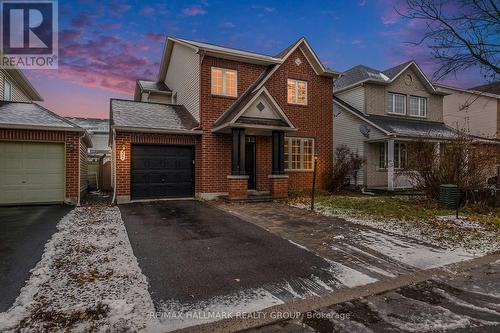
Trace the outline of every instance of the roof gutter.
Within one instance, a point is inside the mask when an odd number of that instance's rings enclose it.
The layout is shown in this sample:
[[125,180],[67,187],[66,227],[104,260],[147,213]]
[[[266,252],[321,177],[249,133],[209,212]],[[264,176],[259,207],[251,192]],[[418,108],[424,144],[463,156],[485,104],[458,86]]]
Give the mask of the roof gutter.
[[150,128],[134,127],[122,126],[118,126],[112,125],[112,130],[113,132],[120,131],[124,132],[145,133],[159,133],[166,134],[195,135],[199,135],[203,134],[203,130],[196,130],[166,129]]
[[242,128],[257,129],[278,130],[280,131],[291,132],[299,130],[296,128],[286,128],[278,126],[266,125],[240,124],[242,123],[229,123],[214,128],[210,131],[215,132],[219,132],[227,128]]

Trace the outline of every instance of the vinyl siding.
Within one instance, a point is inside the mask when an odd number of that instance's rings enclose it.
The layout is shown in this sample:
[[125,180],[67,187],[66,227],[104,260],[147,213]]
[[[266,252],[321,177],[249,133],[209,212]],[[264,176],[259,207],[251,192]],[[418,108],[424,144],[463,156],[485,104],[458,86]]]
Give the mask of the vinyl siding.
[[365,91],[363,86],[360,86],[355,88],[346,91],[334,95],[343,100],[360,111],[364,112],[365,110]]
[[[443,96],[440,95],[430,94],[424,84],[416,73],[411,67],[404,72],[393,82],[387,86],[372,84],[365,84],[366,112],[372,114],[387,115],[386,96],[389,92],[402,94],[406,95],[407,116],[402,116],[412,119],[418,119],[424,121],[428,120],[442,122],[443,120]],[[410,96],[414,96],[425,97],[427,101],[427,118],[422,118],[412,117],[408,115],[409,111]],[[412,78],[412,82],[409,86],[405,82],[405,77],[410,74]]]
[[[367,166],[373,168],[373,160],[370,160],[370,156],[366,156],[366,149],[367,145],[364,141],[368,139],[360,133],[360,126],[363,125],[367,126],[370,130],[369,139],[375,139],[384,137],[383,133],[336,104],[334,104],[334,114],[338,114],[333,121],[333,129],[334,151],[342,145],[348,146],[352,151],[357,152],[361,156],[366,158],[366,162],[362,169],[358,171],[357,178],[357,185],[363,186],[365,183],[365,170]],[[351,184],[355,185],[354,179],[351,179]]]
[[186,46],[175,43],[172,52],[170,63],[167,72],[165,83],[172,91],[177,93],[177,104],[184,105],[189,112],[193,115],[196,120],[200,121],[200,116],[199,112],[200,106],[200,84],[199,55]]
[[[470,130],[471,135],[483,136],[492,138],[497,137],[497,123],[498,119],[497,110],[497,104],[500,99],[484,96],[479,97],[473,94],[452,90],[447,90],[451,95],[445,96],[444,101],[443,114],[445,123],[449,126],[456,128],[458,123],[458,128]],[[471,103],[467,109],[462,110],[462,106]]]
[[4,82],[6,78],[11,82],[12,86],[12,101],[21,102],[30,102],[31,100],[22,90],[18,85],[18,84],[8,77],[4,71],[0,69],[0,99],[3,100],[4,92]]

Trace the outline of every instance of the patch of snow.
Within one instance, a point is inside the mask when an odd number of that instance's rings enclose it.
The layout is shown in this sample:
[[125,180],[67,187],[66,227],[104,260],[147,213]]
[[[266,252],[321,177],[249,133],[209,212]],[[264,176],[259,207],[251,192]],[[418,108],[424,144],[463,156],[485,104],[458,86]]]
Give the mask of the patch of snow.
[[296,246],[309,252],[313,252],[310,250],[306,247],[293,241],[288,239],[289,242]]
[[450,250],[442,248],[435,248],[419,244],[420,243],[407,241],[401,238],[378,232],[372,231],[361,231],[359,240],[360,244],[408,265],[422,269],[427,269],[441,266],[456,262],[475,258],[468,252],[460,249]]
[[349,288],[371,283],[378,281],[378,280],[360,272],[344,265],[331,260],[325,258],[325,260],[329,262],[331,266],[327,270],[332,273],[335,278],[341,283]]
[[484,229],[481,225],[476,222],[468,220],[467,218],[459,216],[458,218],[454,215],[449,215],[447,216],[439,216],[436,218],[440,221],[447,223],[452,223],[458,227],[460,228],[467,229]]
[[22,289],[13,306],[6,312],[0,314],[0,331],[8,330],[33,331],[50,331],[67,330],[67,326],[60,327],[58,322],[51,320],[54,312],[64,318],[72,318],[71,331],[91,331],[97,328],[102,331],[117,331],[147,329],[154,329],[156,322],[147,318],[147,314],[155,310],[148,289],[147,279],[142,273],[133,252],[118,208],[109,206],[76,207],[57,224],[58,230],[46,244],[41,260],[31,272],[31,276]]
[[167,332],[183,328],[207,323],[217,321],[223,319],[236,317],[258,311],[275,305],[284,304],[282,301],[264,289],[252,289],[238,292],[230,295],[214,297],[208,300],[194,304],[181,303],[174,300],[167,301],[159,305],[158,313],[161,313],[160,323],[162,331]]

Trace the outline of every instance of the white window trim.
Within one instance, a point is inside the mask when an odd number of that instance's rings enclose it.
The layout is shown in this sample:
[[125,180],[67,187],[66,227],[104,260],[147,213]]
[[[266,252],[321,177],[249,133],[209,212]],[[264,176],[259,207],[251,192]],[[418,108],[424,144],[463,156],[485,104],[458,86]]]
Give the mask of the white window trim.
[[[422,118],[426,118],[427,116],[427,98],[419,96],[410,96],[410,110],[409,115],[412,117]],[[411,112],[411,100],[412,98],[416,98],[418,101],[418,110],[416,111],[420,112],[420,107],[423,100],[424,110],[424,115],[416,114],[418,115],[412,115]]]
[[[210,76],[211,82],[210,80],[211,86],[211,95],[218,96],[234,97],[238,97],[238,71],[234,69],[228,69],[219,67],[211,66]],[[213,92],[212,75],[213,69],[217,69],[222,71],[222,92],[221,94]],[[227,71],[234,72],[235,72],[235,95],[229,95],[227,94],[226,85],[226,75],[225,75]]]
[[[308,83],[307,81],[289,78],[287,80],[287,101],[289,104],[307,106],[308,104]],[[298,100],[298,83],[300,82],[305,83],[305,91],[306,89],[305,98],[305,103],[299,103]],[[289,102],[288,99],[288,85],[289,81],[293,81],[294,83],[294,89],[295,101]]]
[[[398,149],[399,150],[398,155],[398,163],[399,167],[396,167],[396,163],[395,159],[393,162],[395,171],[396,170],[401,170],[402,154],[402,146],[404,146],[406,150],[406,160],[407,158],[407,153],[408,155],[407,149],[408,147],[405,142],[394,142],[394,156],[396,156],[396,149]],[[379,171],[386,171],[388,168],[388,143],[384,142],[383,146],[384,148],[385,166],[380,166],[380,156],[382,152],[381,147],[382,145],[379,146],[379,149],[377,159],[377,168],[375,168]]]
[[[401,94],[389,92],[388,95],[392,95],[393,96],[392,101],[392,112],[387,112],[388,114],[399,115],[407,115],[407,96],[403,94]],[[404,113],[402,113],[394,112],[396,104],[396,98],[393,97],[396,95],[403,96],[404,98]]]
[[[2,95],[3,99],[3,100],[8,101],[12,101],[12,95],[13,86],[11,82],[6,78],[4,78],[3,97]],[[10,87],[10,94],[9,99],[6,99],[5,96],[5,89],[6,83],[8,83]]]
[[[298,169],[289,168],[285,168],[285,171],[312,171],[314,170],[315,156],[315,139],[313,138],[301,137],[284,137],[286,138],[284,139],[288,141],[288,161],[284,161],[289,167],[292,163],[292,145],[291,143],[292,139],[299,140],[300,140],[300,168]],[[305,169],[304,166],[304,141],[307,140],[312,140],[312,165],[310,169]]]

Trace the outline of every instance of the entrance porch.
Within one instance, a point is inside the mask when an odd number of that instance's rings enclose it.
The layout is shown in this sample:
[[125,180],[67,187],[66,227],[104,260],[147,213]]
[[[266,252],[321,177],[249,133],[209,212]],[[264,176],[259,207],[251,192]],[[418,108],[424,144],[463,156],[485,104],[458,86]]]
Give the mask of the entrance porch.
[[228,182],[228,198],[231,200],[241,200],[248,199],[250,194],[253,199],[262,199],[262,195],[268,195],[274,198],[280,198],[288,196],[288,175],[285,174],[284,167],[284,131],[276,130],[268,131],[256,130],[241,128],[231,128],[232,142],[231,167],[231,174],[227,176]]

